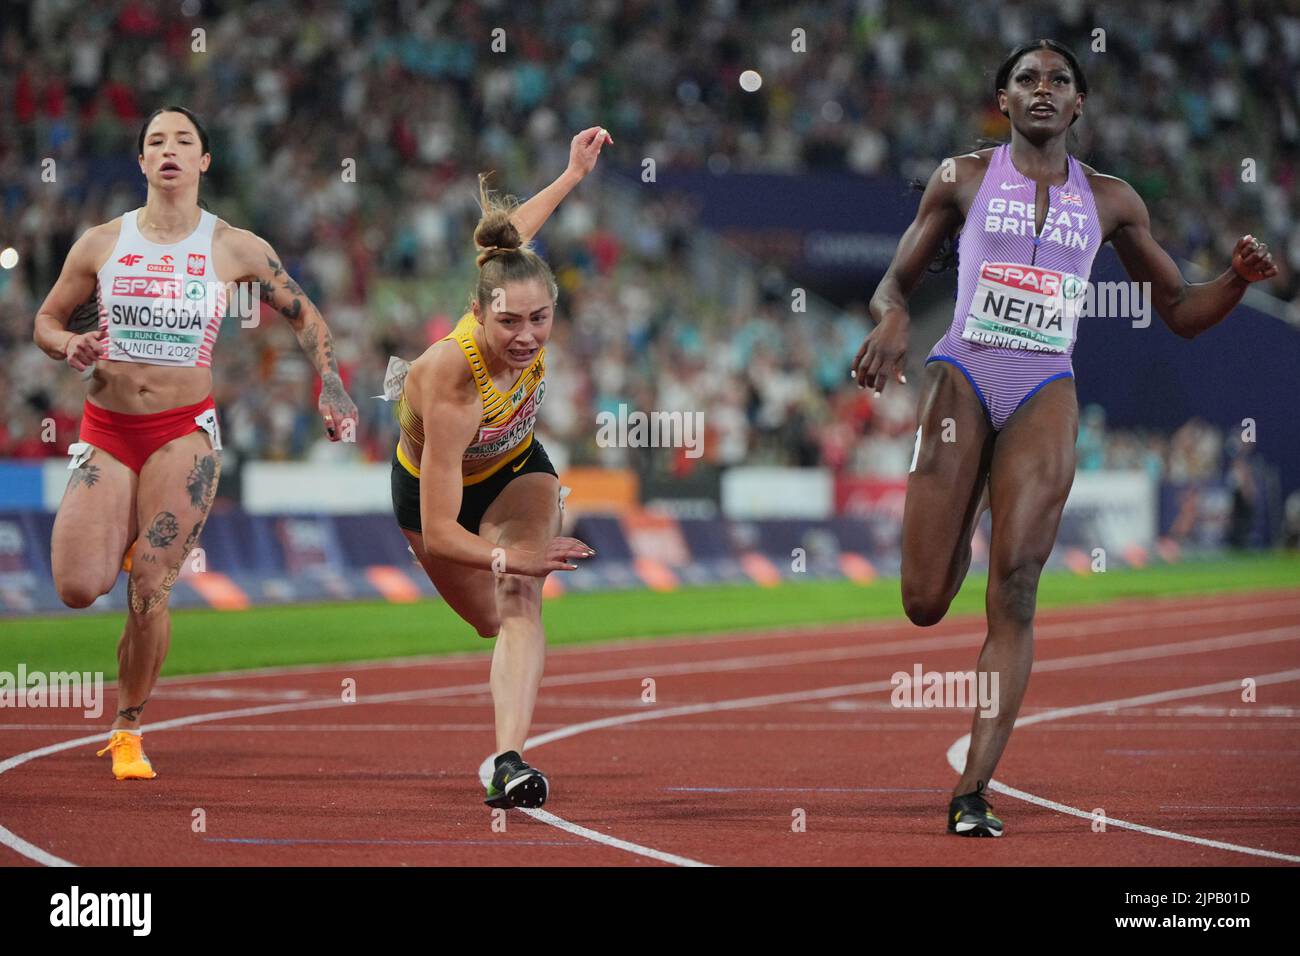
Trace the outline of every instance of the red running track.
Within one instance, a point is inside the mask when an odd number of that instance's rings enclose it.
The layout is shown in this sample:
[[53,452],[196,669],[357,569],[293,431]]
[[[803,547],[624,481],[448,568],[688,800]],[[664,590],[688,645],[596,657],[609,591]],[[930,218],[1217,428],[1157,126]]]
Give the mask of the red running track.
[[[160,776],[151,782],[115,782],[106,757],[96,761],[104,726],[66,710],[0,710],[0,863],[8,865],[663,865],[1288,865],[1300,860],[1300,589],[1191,599],[1132,601],[1038,615],[1035,670],[1017,729],[999,768],[995,806],[1008,828],[1002,840],[959,840],[944,833],[947,795],[956,778],[947,753],[970,729],[970,709],[892,707],[890,678],[895,672],[972,670],[984,632],[980,618],[955,618],[926,630],[891,622],[560,648],[550,653],[527,756],[553,779],[547,813],[508,812],[504,833],[482,802],[478,771],[493,744],[487,654],[164,680],[154,697],[145,742]],[[356,703],[342,702],[343,679],[356,681]],[[1255,702],[1242,701],[1244,678],[1256,680]],[[644,678],[654,679],[655,702],[643,701]]]

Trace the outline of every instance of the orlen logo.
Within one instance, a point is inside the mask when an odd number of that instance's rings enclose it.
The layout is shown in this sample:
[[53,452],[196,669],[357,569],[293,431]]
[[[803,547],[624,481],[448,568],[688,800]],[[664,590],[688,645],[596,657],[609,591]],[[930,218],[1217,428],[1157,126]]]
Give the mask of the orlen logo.
[[126,254],[119,258],[118,262],[127,266],[130,267],[135,265],[143,259],[143,255],[133,254]]
[[175,269],[172,255],[163,255],[160,259],[159,263],[150,264],[146,266],[148,272],[158,272],[173,273]]
[[163,279],[135,276],[118,276],[113,279],[111,294],[117,296],[155,298],[179,298],[181,293],[181,283],[179,279]]

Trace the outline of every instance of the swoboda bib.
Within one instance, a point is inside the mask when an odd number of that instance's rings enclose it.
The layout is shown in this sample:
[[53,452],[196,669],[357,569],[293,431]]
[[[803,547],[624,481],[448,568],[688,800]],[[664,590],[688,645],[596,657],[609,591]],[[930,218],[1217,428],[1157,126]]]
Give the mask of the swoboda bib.
[[183,367],[211,367],[212,351],[226,308],[226,289],[214,273],[212,239],[217,217],[204,210],[196,230],[178,243],[160,244],[148,240],[139,232],[136,209],[123,215],[120,234],[111,256],[97,274],[97,293],[101,330],[105,332],[100,357],[108,360]]

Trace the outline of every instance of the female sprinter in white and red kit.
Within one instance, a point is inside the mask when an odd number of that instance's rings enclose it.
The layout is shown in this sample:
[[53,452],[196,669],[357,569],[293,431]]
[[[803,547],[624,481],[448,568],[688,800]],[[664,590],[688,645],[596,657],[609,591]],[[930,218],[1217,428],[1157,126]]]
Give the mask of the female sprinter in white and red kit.
[[[182,107],[165,107],[148,117],[137,139],[139,164],[148,184],[146,205],[86,231],[71,248],[60,276],[36,316],[34,340],[45,353],[81,372],[93,367],[78,441],[69,447],[72,473],[52,531],[52,575],[60,597],[69,607],[84,608],[114,587],[120,568],[128,571],[129,612],[120,642],[117,710],[108,745],[116,779],[152,779],[156,774],[142,748],[140,721],[170,644],[169,593],[202,528],[214,498],[221,467],[220,436],[212,396],[212,353],[231,283],[257,282],[261,299],[285,316],[323,380],[319,405],[330,440],[339,440],[357,413],[341,382],[328,327],[264,239],[233,227],[198,206],[199,181],[211,163],[207,133],[194,115]],[[80,334],[67,330],[70,318],[98,311],[98,328]]]

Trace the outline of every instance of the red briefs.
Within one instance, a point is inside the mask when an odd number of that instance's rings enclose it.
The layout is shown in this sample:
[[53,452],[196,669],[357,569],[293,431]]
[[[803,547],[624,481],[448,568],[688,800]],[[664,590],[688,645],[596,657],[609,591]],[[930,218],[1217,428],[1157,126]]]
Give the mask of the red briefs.
[[138,474],[150,456],[165,444],[198,429],[207,430],[215,450],[221,447],[216,422],[214,399],[210,396],[201,402],[150,414],[129,414],[111,411],[86,401],[79,440],[111,454]]

